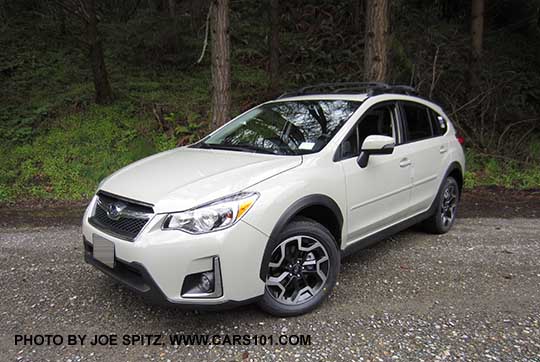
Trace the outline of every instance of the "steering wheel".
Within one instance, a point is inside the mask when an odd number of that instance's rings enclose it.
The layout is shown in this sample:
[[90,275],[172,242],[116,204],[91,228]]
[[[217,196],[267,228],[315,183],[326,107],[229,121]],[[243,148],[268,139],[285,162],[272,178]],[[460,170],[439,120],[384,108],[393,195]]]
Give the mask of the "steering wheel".
[[294,154],[293,150],[292,150],[288,144],[281,139],[279,138],[264,138],[264,142],[268,141],[278,148],[281,152],[282,151],[287,154]]

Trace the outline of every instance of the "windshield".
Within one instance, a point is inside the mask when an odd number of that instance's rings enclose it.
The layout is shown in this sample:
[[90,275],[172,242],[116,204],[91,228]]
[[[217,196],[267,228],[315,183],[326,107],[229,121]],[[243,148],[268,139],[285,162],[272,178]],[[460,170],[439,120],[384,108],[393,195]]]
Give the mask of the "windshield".
[[356,101],[334,100],[308,100],[306,101],[287,101],[264,104],[243,115],[200,142],[194,147],[224,149],[236,151],[255,152],[282,155],[294,155],[318,152],[325,146],[358,108],[361,103]]

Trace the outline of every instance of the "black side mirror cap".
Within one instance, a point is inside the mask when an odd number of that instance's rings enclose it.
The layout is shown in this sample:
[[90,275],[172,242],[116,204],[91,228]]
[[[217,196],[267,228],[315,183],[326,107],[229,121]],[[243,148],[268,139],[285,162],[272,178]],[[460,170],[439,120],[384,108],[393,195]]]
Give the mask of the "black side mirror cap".
[[357,163],[360,168],[364,168],[367,167],[368,162],[370,153],[366,151],[361,151],[357,159]]
[[357,163],[359,167],[363,168],[367,167],[370,155],[385,155],[392,154],[394,150],[395,144],[389,144],[378,150],[361,150],[359,155],[357,159]]

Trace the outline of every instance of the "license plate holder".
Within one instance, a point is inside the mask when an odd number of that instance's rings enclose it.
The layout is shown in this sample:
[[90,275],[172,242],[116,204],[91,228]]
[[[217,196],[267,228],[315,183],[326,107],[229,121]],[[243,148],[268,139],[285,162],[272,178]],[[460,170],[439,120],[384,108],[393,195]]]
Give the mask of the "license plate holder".
[[93,246],[93,257],[97,260],[110,268],[115,268],[115,247],[113,242],[109,240],[98,235],[92,234]]

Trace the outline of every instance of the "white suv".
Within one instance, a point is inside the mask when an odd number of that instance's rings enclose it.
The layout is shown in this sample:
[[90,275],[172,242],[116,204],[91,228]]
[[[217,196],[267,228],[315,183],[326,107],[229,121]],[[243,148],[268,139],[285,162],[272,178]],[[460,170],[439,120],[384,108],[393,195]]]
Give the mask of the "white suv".
[[86,262],[152,300],[198,308],[234,305],[255,301],[267,312],[280,316],[298,315],[314,309],[330,294],[337,281],[341,257],[421,221],[430,232],[446,233],[453,224],[463,182],[464,154],[452,123],[438,105],[414,95],[408,87],[371,83],[343,83],[312,86],[263,104],[244,113],[195,144],[154,155],[127,166],[102,181],[84,216],[82,229]]

